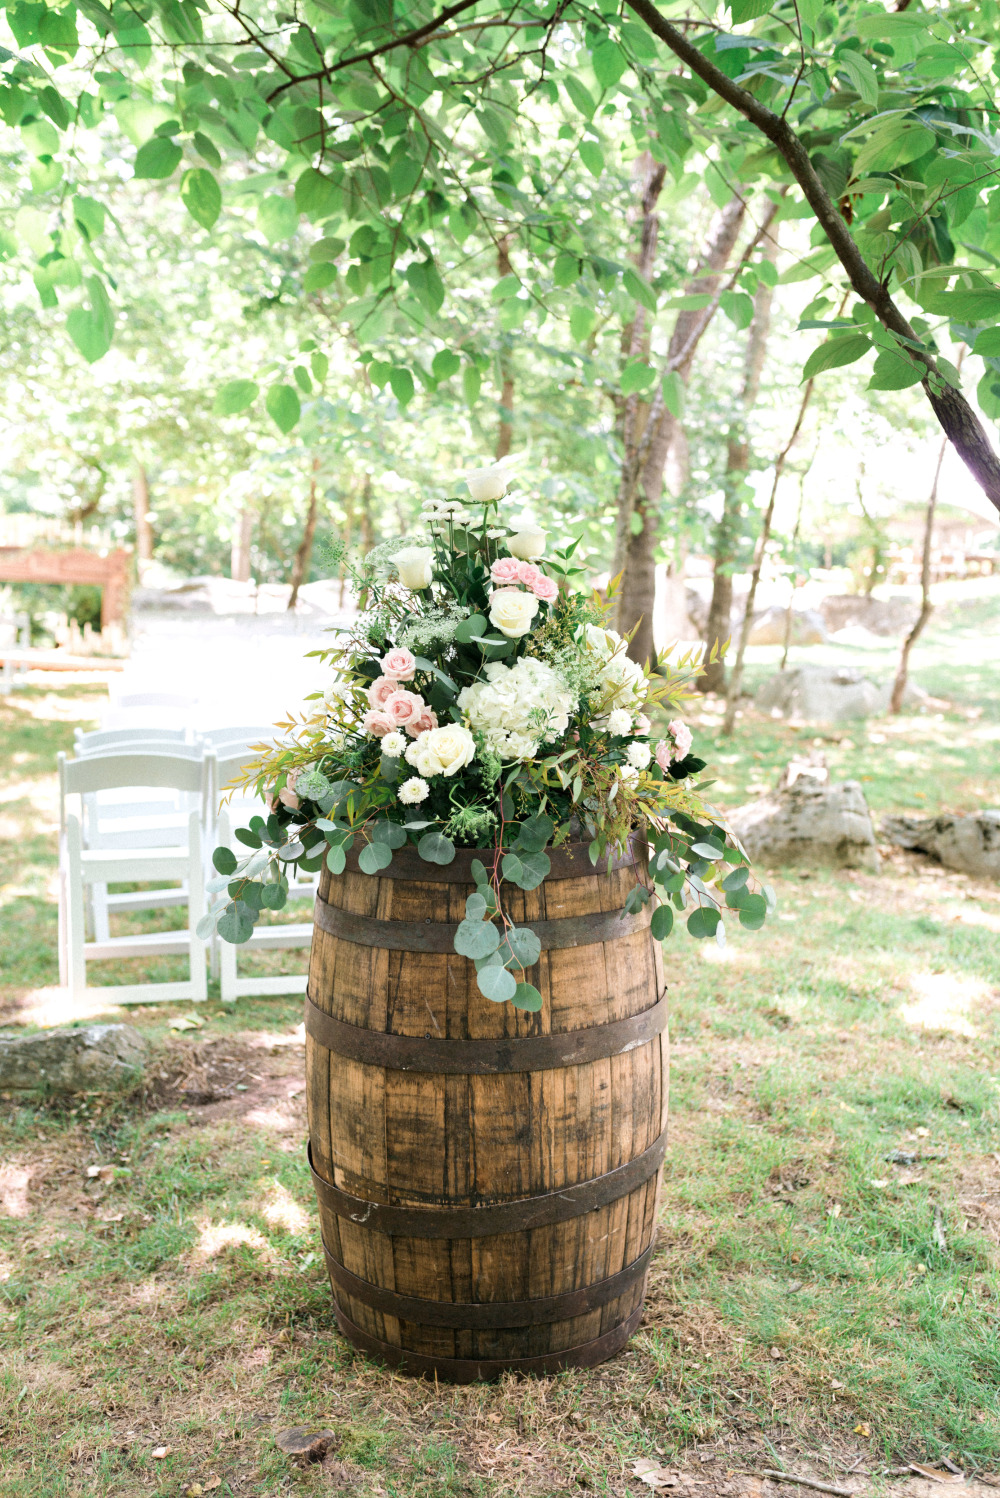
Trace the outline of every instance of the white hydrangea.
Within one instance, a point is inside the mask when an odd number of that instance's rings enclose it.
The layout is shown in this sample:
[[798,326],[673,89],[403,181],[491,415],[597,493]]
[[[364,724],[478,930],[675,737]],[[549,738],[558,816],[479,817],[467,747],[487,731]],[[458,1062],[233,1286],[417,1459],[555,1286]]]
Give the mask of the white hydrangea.
[[430,788],[426,780],[415,775],[403,782],[398,791],[398,800],[404,804],[415,804],[423,801],[428,796]]
[[485,679],[463,689],[458,695],[458,704],[472,729],[483,734],[488,744],[504,761],[533,759],[541,744],[553,741],[566,731],[574,701],[563,680],[551,667],[535,657],[524,657],[509,668],[501,662],[490,662],[484,669]]
[[616,708],[608,715],[607,724],[607,730],[613,736],[624,737],[632,732],[633,722],[632,715],[622,708]]
[[642,667],[627,656],[627,641],[617,632],[588,624],[583,627],[583,642],[593,658],[594,669],[594,689],[605,712],[620,709],[635,711],[645,702],[648,688]]
[[626,752],[628,761],[630,765],[640,770],[645,769],[651,762],[652,752],[648,743],[641,741],[636,741],[629,745]]
[[398,758],[405,753],[407,745],[407,737],[401,732],[391,732],[384,735],[381,741],[380,747],[382,755],[388,758]]

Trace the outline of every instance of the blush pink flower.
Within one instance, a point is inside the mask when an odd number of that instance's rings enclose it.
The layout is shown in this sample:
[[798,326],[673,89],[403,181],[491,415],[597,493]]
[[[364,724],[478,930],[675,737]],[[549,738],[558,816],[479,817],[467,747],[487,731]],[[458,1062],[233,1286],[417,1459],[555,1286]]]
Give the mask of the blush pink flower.
[[398,690],[398,681],[388,676],[383,676],[376,679],[368,689],[367,694],[370,706],[374,709],[383,708],[386,700],[390,695]]
[[671,720],[667,725],[667,732],[673,737],[675,746],[674,755],[675,760],[682,760],[687,757],[692,747],[693,741],[693,734],[687,725],[682,720]]
[[634,730],[634,734],[640,736],[647,735],[652,725],[650,719],[641,713],[637,718]]
[[288,788],[283,788],[278,794],[278,799],[281,804],[292,810],[297,810],[300,806],[300,800],[296,793]]
[[421,716],[414,721],[406,725],[406,732],[415,739],[421,733],[438,727],[438,719],[433,710],[425,709]]
[[534,592],[538,583],[543,580],[543,575],[538,567],[531,562],[522,560],[517,563],[517,579]]
[[665,739],[660,739],[656,746],[654,755],[656,762],[660,769],[666,773],[673,759],[673,745]]
[[390,678],[397,682],[413,680],[416,668],[416,661],[414,655],[407,649],[400,647],[389,651],[381,662],[382,669],[386,678]]
[[397,689],[387,696],[382,704],[383,711],[388,715],[394,727],[405,728],[422,716],[427,709],[424,700],[420,695],[404,689]]
[[395,722],[384,709],[371,709],[363,715],[362,726],[365,732],[380,739],[395,728]]
[[532,585],[532,591],[539,600],[550,605],[554,603],[558,597],[558,585],[555,580],[544,575],[540,574],[537,582]]
[[496,586],[504,586],[516,583],[520,580],[520,564],[515,557],[502,557],[494,561],[491,566],[491,579]]

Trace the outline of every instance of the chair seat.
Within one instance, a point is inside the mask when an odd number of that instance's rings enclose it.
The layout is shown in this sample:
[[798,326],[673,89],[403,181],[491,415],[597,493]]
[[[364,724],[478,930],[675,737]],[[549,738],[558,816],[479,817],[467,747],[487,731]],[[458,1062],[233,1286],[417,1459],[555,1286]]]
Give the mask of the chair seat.
[[84,943],[84,953],[87,960],[111,960],[122,957],[145,957],[161,955],[184,955],[189,951],[191,940],[190,930],[184,930],[144,933],[120,937],[110,937],[105,940]]

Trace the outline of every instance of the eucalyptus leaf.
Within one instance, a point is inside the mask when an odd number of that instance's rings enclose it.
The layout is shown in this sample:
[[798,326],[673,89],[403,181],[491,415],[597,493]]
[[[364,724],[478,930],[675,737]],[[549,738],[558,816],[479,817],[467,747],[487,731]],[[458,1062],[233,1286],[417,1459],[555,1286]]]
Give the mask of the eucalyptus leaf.
[[218,933],[220,938],[231,944],[237,945],[246,943],[253,935],[254,924],[249,910],[242,901],[235,901],[227,905],[218,923]]
[[660,904],[653,913],[650,925],[650,930],[654,939],[661,942],[669,936],[673,928],[674,922],[673,910],[669,904]]
[[330,847],[326,855],[326,865],[332,874],[339,875],[343,873],[346,867],[346,855],[343,845],[337,844]]
[[454,943],[455,951],[460,955],[473,959],[487,957],[498,949],[500,942],[500,933],[492,922],[466,918],[459,925],[455,934]]
[[484,897],[477,892],[467,897],[465,905],[466,918],[470,920],[480,920],[487,914],[487,903]]
[[446,866],[454,860],[456,850],[453,842],[439,831],[426,832],[420,839],[417,845],[418,854],[425,861],[441,866]]
[[231,875],[236,871],[238,861],[231,849],[227,847],[217,847],[212,853],[212,864],[221,875]]
[[387,843],[372,841],[364,846],[359,854],[358,863],[359,869],[365,874],[374,875],[391,864],[392,858],[392,849]]
[[512,963],[520,968],[530,968],[539,961],[541,950],[541,941],[534,931],[526,927],[513,927],[506,932],[500,948],[508,965]]
[[512,998],[512,1002],[516,1008],[531,1012],[538,1012],[542,1006],[542,997],[538,989],[529,983],[518,983]]
[[542,852],[551,839],[555,829],[555,825],[551,817],[544,814],[536,814],[522,823],[519,829],[515,845],[519,849],[529,852]]
[[493,1002],[508,1002],[514,999],[518,986],[516,981],[510,972],[502,966],[487,966],[477,973],[477,984],[484,997]]
[[400,824],[387,820],[374,822],[370,827],[371,836],[374,843],[385,844],[391,849],[396,850],[406,845],[407,839],[406,830]]
[[697,938],[705,938],[714,936],[721,918],[718,910],[712,907],[704,906],[699,906],[692,911],[687,920],[687,928],[690,934]]

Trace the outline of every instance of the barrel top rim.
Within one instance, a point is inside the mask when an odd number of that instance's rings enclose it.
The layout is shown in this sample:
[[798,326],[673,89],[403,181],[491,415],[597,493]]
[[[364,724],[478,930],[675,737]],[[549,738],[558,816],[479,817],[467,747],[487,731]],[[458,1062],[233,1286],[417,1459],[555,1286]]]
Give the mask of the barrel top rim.
[[[430,863],[421,858],[415,846],[409,845],[394,852],[391,864],[376,876],[382,879],[445,883],[475,883],[471,870],[472,861],[479,860],[489,868],[495,849],[457,849],[453,860],[446,865]],[[628,847],[624,854],[604,854],[595,864],[591,863],[588,851],[590,845],[581,841],[546,850],[552,866],[545,881],[586,877],[636,865],[645,853],[645,841],[641,833],[630,836]],[[346,872],[361,872],[358,865],[359,849],[353,849],[347,856]]]

